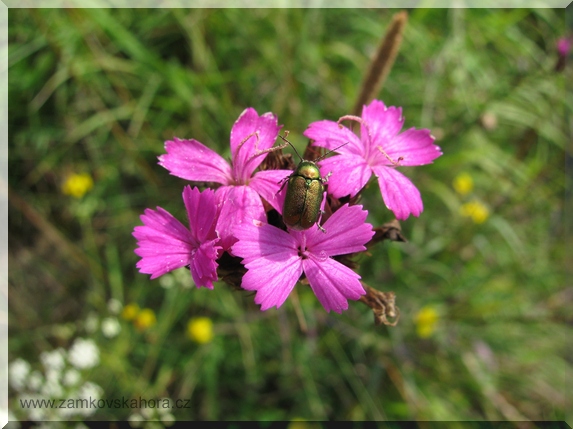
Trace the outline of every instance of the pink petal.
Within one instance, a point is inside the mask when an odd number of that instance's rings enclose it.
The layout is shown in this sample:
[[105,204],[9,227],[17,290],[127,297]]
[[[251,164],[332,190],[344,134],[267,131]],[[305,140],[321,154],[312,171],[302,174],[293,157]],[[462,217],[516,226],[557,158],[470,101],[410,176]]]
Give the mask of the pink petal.
[[245,222],[252,222],[252,220],[266,221],[266,214],[260,197],[257,192],[248,186],[224,186],[216,190],[217,201],[221,204],[221,209],[217,223],[216,229],[221,239],[221,245],[224,250],[228,250],[237,240],[235,236],[235,228]]
[[262,305],[261,310],[265,310],[273,306],[280,307],[292,290],[302,273],[302,266],[301,259],[298,253],[298,242],[286,232],[265,223],[256,221],[250,224],[245,223],[237,228],[236,233],[239,241],[234,244],[232,250],[233,254],[243,258],[243,263],[248,270],[242,280],[242,289],[258,291],[254,302]]
[[343,126],[341,127],[337,122],[326,120],[321,120],[310,124],[303,134],[310,139],[314,141],[313,145],[323,147],[330,150],[335,149],[344,144],[346,144],[338,149],[337,152],[347,154],[362,155],[364,152],[363,144],[359,137],[349,129]]
[[[361,137],[367,147],[368,154],[370,154],[378,144],[385,148],[386,143],[393,139],[399,132],[403,126],[404,120],[401,108],[392,106],[386,107],[382,101],[374,100],[368,105],[363,107],[362,118],[367,125],[367,129],[361,125]],[[369,138],[367,139],[368,132],[369,130]]]
[[234,255],[243,258],[243,263],[247,264],[255,260],[268,257],[274,259],[274,254],[287,254],[298,255],[298,241],[286,232],[264,222],[256,221],[250,223],[246,223],[236,228],[236,237],[240,240],[233,245],[232,251]]
[[[441,148],[434,144],[434,137],[430,135],[430,130],[426,129],[420,129],[410,128],[392,139],[382,148],[393,160],[398,162],[398,166],[414,166],[432,163],[434,159],[442,155]],[[385,165],[391,164],[386,160]]]
[[281,214],[286,192],[286,186],[283,187],[282,191],[277,194],[283,183],[283,180],[289,177],[293,172],[289,170],[267,170],[256,172],[249,184],[251,188],[255,189],[259,194],[263,198],[276,210]]
[[379,185],[384,202],[388,209],[394,212],[397,219],[404,220],[408,218],[410,214],[418,217],[423,210],[423,205],[419,191],[408,178],[393,168],[381,166],[373,167],[374,172],[378,177]]
[[320,260],[312,256],[311,258],[303,259],[302,264],[310,285],[318,299],[327,312],[333,311],[340,313],[344,310],[348,309],[348,299],[356,300],[366,293],[359,280],[361,277],[349,268],[330,258]]
[[371,239],[374,234],[372,227],[369,223],[364,223],[369,212],[362,210],[362,206],[358,205],[350,206],[347,204],[341,207],[322,225],[326,233],[314,228],[306,232],[308,251],[318,257],[327,256],[331,256],[354,253],[366,250],[364,245]]
[[328,193],[338,198],[348,195],[354,196],[366,185],[372,174],[371,169],[362,156],[348,154],[344,154],[328,158],[320,162],[320,171],[323,178],[327,177],[328,173],[332,173],[327,180],[328,188]]
[[233,126],[230,137],[234,177],[239,184],[246,184],[254,171],[264,159],[266,155],[254,156],[260,151],[271,148],[274,144],[276,140],[281,127],[278,126],[277,117],[270,112],[259,116],[254,108],[247,108],[241,114]]
[[232,180],[232,175],[230,166],[227,161],[215,152],[196,140],[182,140],[175,137],[174,140],[165,142],[165,148],[167,153],[158,157],[160,165],[167,169],[171,174],[187,180],[205,182],[214,182],[222,184],[229,184]]
[[242,282],[242,288],[246,290],[256,290],[255,303],[260,304],[263,311],[273,306],[280,307],[284,302],[296,284],[302,273],[302,265],[301,258],[295,253],[284,251],[286,252],[272,254],[272,257],[262,257],[246,264],[247,272],[243,277]]
[[191,261],[198,244],[186,228],[168,212],[158,206],[156,211],[147,208],[141,218],[145,226],[135,226],[133,235],[137,240],[138,248],[135,249],[135,253],[142,258],[136,265],[142,273],[151,274],[151,280],[173,270],[188,265]]
[[216,261],[218,256],[218,252],[219,246],[215,244],[219,239],[215,239],[201,244],[194,257],[190,266],[192,277],[197,287],[203,286],[213,290],[213,282],[217,280],[217,269],[218,265]]
[[218,213],[218,209],[216,197],[214,191],[210,189],[206,189],[201,193],[199,189],[186,186],[183,192],[183,198],[187,211],[190,228],[192,234],[198,242],[202,243],[207,240],[213,240],[216,236],[215,229]]

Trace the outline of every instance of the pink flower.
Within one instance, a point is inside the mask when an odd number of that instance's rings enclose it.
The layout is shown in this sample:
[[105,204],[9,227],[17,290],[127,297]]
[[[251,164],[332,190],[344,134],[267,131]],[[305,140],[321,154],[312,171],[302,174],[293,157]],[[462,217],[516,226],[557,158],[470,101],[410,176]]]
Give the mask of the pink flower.
[[221,248],[215,227],[217,217],[218,207],[214,191],[207,189],[201,193],[198,189],[185,186],[183,193],[183,200],[187,211],[190,228],[189,230],[168,212],[160,207],[156,210],[146,209],[144,214],[140,217],[144,225],[134,227],[133,235],[137,240],[138,247],[134,252],[142,258],[136,265],[141,273],[150,274],[152,280],[170,271],[186,266],[190,266],[191,273],[197,288],[202,286],[213,289],[213,282],[217,280],[217,264],[216,259]]
[[[363,107],[362,117],[344,116],[337,122],[326,120],[318,121],[310,124],[304,135],[313,140],[315,145],[332,150],[343,144],[348,143],[337,150],[340,154],[321,161],[321,173],[324,178],[330,171],[332,175],[328,181],[328,192],[337,198],[347,195],[355,196],[366,184],[373,173],[377,176],[383,200],[388,208],[393,211],[397,219],[404,220],[411,214],[418,217],[423,209],[420,193],[410,180],[396,170],[396,166],[416,166],[430,163],[442,154],[440,148],[433,143],[434,139],[429,130],[410,128],[400,134],[404,121],[400,107],[386,107],[382,101],[374,100],[368,105]],[[340,125],[341,120],[354,120],[360,123],[360,138],[347,128]]]
[[234,233],[236,226],[244,222],[256,219],[262,221],[267,219],[261,197],[271,204],[271,206],[281,212],[282,203],[276,195],[280,187],[279,182],[292,172],[287,170],[267,170],[254,173],[274,144],[280,129],[276,116],[269,112],[259,116],[253,108],[246,108],[233,125],[230,136],[231,153],[232,159],[231,164],[215,152],[196,140],[183,140],[176,138],[165,143],[166,154],[159,157],[159,164],[166,168],[171,174],[191,181],[214,182],[224,185],[216,190],[217,200],[223,203],[217,226],[223,249],[228,250],[236,240]]
[[291,230],[287,232],[268,224],[257,221],[237,229],[238,242],[233,245],[233,253],[243,258],[243,263],[248,270],[242,280],[242,289],[257,291],[254,303],[261,304],[261,311],[275,306],[280,308],[304,272],[313,291],[325,309],[340,313],[348,308],[348,299],[356,300],[366,293],[359,280],[360,276],[349,268],[333,259],[332,256],[347,254],[366,250],[365,245],[374,235],[371,224],[365,223],[367,212],[360,206],[350,206],[346,204],[334,213],[324,224],[325,233],[315,228],[300,232]]
[[571,49],[572,43],[573,43],[571,39],[572,38],[563,37],[559,38],[556,44],[557,50],[559,55],[563,57],[566,57]]

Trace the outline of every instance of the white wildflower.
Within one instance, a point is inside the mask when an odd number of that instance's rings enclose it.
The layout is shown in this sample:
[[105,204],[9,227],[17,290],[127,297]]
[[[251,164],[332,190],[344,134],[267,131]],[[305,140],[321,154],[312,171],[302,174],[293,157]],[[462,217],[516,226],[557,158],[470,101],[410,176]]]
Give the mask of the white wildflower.
[[102,333],[108,338],[112,338],[118,335],[121,330],[121,326],[117,318],[113,317],[107,317],[102,321],[101,325]]
[[65,351],[61,348],[52,351],[46,352],[42,352],[40,355],[40,359],[46,370],[54,370],[59,372],[64,368],[65,364]]
[[173,275],[169,274],[165,274],[167,275],[164,275],[159,278],[159,285],[165,289],[169,289],[173,287],[175,283],[175,279]]
[[175,281],[181,285],[184,289],[188,289],[193,287],[194,286],[194,282],[193,281],[189,276],[189,270],[185,268],[181,268],[176,270],[172,271],[173,276],[174,274]]
[[45,378],[47,382],[58,383],[59,383],[61,374],[59,370],[52,369],[48,369],[45,373]]
[[30,390],[34,391],[38,391],[41,387],[44,381],[42,374],[38,371],[37,370],[32,372],[28,378],[28,382],[27,385]]
[[86,332],[90,333],[91,334],[95,332],[98,328],[99,321],[96,313],[89,313],[87,317],[85,322],[85,326]]
[[67,370],[64,374],[63,379],[63,384],[68,387],[77,385],[80,381],[81,377],[80,373],[76,370],[72,368]]
[[74,342],[68,353],[68,359],[72,365],[79,369],[87,369],[96,366],[99,362],[99,349],[93,340],[78,338]]
[[[39,421],[46,420],[47,416],[46,409],[41,407],[31,407],[22,410],[28,412],[27,419],[35,421]],[[40,401],[44,398],[36,394],[30,394],[26,393],[18,396],[19,402],[25,402]]]
[[172,426],[175,422],[175,417],[169,412],[165,413],[162,413],[161,416],[161,420],[166,427]]
[[40,391],[43,397],[54,398],[59,398],[63,396],[63,389],[59,382],[59,379],[51,377],[51,379],[46,379],[46,381],[42,387]]
[[[66,400],[66,406],[61,408],[58,408],[57,410],[59,417],[63,420],[68,420],[72,418],[73,416],[78,414],[78,410],[74,407],[70,406],[67,405],[69,405]],[[71,397],[67,400],[71,399],[76,400],[76,398],[75,397]]]
[[123,306],[121,302],[118,300],[113,298],[108,301],[107,305],[110,312],[111,313],[115,315],[119,314],[122,310]]
[[10,384],[15,390],[20,391],[24,388],[26,379],[30,372],[30,364],[26,361],[20,358],[18,358],[9,364],[9,378]]
[[45,373],[45,382],[40,391],[40,393],[44,396],[52,398],[60,398],[63,394],[63,389],[60,383],[61,374],[59,369],[47,369]]
[[89,407],[89,404],[92,400],[97,402],[101,397],[103,393],[103,389],[98,385],[92,382],[87,381],[83,384],[78,391],[78,398],[87,400],[88,407],[84,408],[78,408],[78,412],[85,416],[88,416],[94,413],[97,409]]
[[148,420],[152,420],[154,416],[155,412],[155,408],[145,407],[139,410],[144,419]]
[[137,413],[133,413],[135,414],[131,414],[128,418],[129,423],[132,428],[139,428],[142,426],[142,422],[144,421],[143,417],[139,414]]

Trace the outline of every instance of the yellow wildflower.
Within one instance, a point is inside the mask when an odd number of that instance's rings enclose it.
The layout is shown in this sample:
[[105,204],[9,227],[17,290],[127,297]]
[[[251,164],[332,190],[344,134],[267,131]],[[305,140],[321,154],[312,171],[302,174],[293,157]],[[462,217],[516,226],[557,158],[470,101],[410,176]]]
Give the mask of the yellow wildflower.
[[138,305],[134,303],[130,303],[124,307],[121,314],[122,318],[129,321],[134,320],[140,311],[140,309]]
[[480,224],[486,221],[489,216],[489,211],[487,207],[483,204],[478,201],[474,201],[463,204],[460,209],[460,214],[465,217],[471,217],[474,223]]
[[434,333],[439,316],[435,308],[429,306],[425,306],[416,314],[415,319],[416,327],[416,331],[419,337],[424,338],[428,338]]
[[143,331],[154,325],[156,322],[156,316],[152,309],[144,308],[137,315],[133,322],[138,330]]
[[464,172],[458,175],[454,178],[453,185],[454,188],[457,193],[463,196],[469,194],[473,189],[473,179],[469,174]]
[[73,173],[68,176],[64,182],[62,186],[62,191],[65,195],[69,195],[75,198],[80,198],[84,196],[87,192],[93,188],[94,183],[92,178],[89,174],[85,173],[77,174]]
[[212,341],[214,335],[213,330],[213,324],[211,319],[206,317],[201,317],[192,319],[188,322],[187,329],[187,333],[190,339],[198,343],[203,344],[208,343]]

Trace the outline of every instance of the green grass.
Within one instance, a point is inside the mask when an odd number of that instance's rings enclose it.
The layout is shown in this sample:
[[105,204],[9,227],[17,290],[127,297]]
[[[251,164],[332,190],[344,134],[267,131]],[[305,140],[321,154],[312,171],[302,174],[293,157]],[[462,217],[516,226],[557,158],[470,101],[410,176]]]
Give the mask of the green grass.
[[[213,291],[190,288],[190,276],[173,275],[175,286],[166,290],[137,271],[132,232],[144,208],[160,206],[184,220],[181,192],[185,183],[156,164],[165,140],[174,136],[196,139],[228,156],[230,127],[246,106],[275,113],[300,150],[306,145],[302,133],[312,120],[335,119],[350,112],[371,57],[395,10],[247,10],[9,9],[9,176],[11,189],[9,219],[10,361],[23,357],[39,370],[39,353],[59,347],[68,348],[75,336],[94,338],[100,349],[101,365],[82,376],[102,386],[104,397],[189,398],[190,408],[174,410],[175,419],[268,420],[276,419],[435,420],[573,420],[571,322],[572,292],[565,251],[568,215],[564,208],[566,151],[570,142],[572,98],[566,96],[571,63],[562,74],[552,71],[557,59],[555,41],[566,33],[562,10],[411,10],[399,55],[379,97],[388,105],[402,106],[407,127],[430,128],[444,153],[433,165],[403,170],[422,191],[424,214],[401,223],[408,243],[380,243],[359,260],[362,279],[376,289],[395,292],[402,315],[397,327],[375,327],[369,309],[353,301],[345,314],[326,314],[308,287],[296,287],[298,301],[290,298],[280,310],[259,311],[251,295],[218,282]],[[118,337],[108,339],[98,330],[90,332],[86,319],[110,317],[109,298],[154,309],[158,323],[141,334],[126,320]],[[194,316],[209,316],[215,323],[215,340],[203,346],[186,338],[186,322]],[[94,188],[79,200],[62,194],[60,186],[69,172],[88,172],[94,179]],[[373,182],[362,199],[375,226],[392,219]],[[415,314],[426,305],[440,313],[433,336],[421,339],[416,333]],[[462,204],[475,199],[489,208],[490,217],[478,225],[458,213]],[[462,197],[452,188],[452,180],[465,171],[475,180],[472,194]],[[104,408],[91,418],[124,419],[137,410]],[[12,410],[18,418],[28,418],[16,405],[17,391],[11,391]],[[298,313],[302,314],[309,331],[302,333]]]

